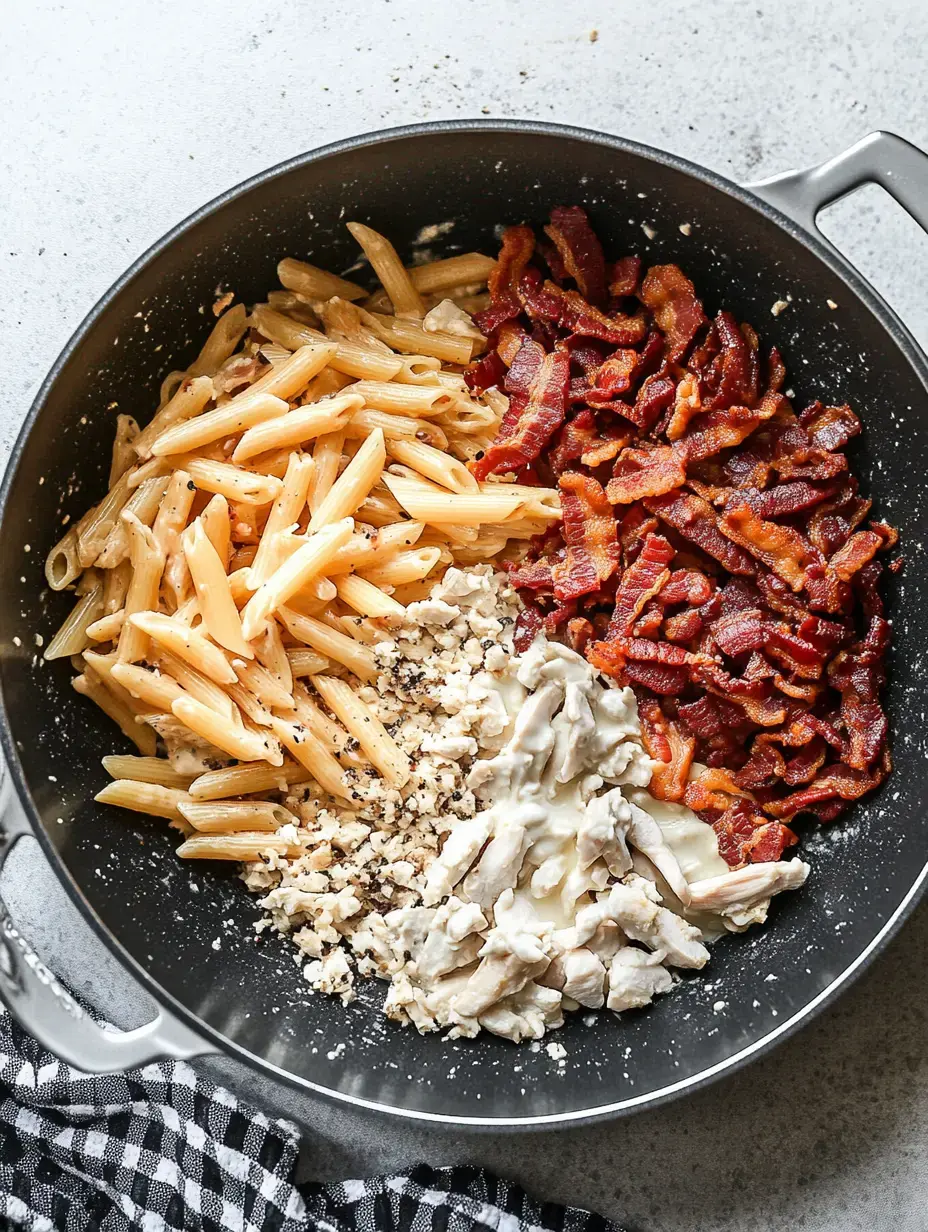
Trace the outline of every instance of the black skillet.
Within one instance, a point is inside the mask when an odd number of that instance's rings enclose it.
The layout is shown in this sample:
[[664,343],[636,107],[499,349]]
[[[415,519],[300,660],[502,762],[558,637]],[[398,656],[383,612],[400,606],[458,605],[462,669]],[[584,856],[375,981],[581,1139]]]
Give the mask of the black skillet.
[[[666,153],[600,134],[539,123],[473,121],[425,125],[357,138],[299,157],[234,189],[184,222],[139,260],[92,311],[50,372],[19,436],[2,491],[2,599],[0,603],[1,734],[8,770],[0,861],[23,834],[34,834],[79,910],[160,1007],[154,1022],[127,1035],[105,1034],[74,1009],[5,917],[0,948],[0,997],[45,1045],[85,1070],[115,1070],[160,1057],[227,1053],[302,1090],[416,1118],[500,1127],[554,1124],[618,1115],[675,1097],[761,1055],[835,997],[892,936],[923,890],[928,870],[928,773],[920,666],[928,649],[925,484],[928,461],[928,363],[898,319],[815,229],[817,209],[867,181],[880,182],[928,229],[928,156],[896,137],[876,133],[827,164],[744,189]],[[280,939],[250,940],[255,903],[226,867],[181,865],[172,854],[176,839],[156,823],[96,806],[91,798],[106,779],[98,758],[120,744],[109,723],[69,689],[68,663],[39,664],[33,635],[49,636],[67,611],[68,596],[47,591],[41,566],[66,514],[76,516],[103,493],[116,406],[145,420],[165,371],[189,363],[209,322],[216,286],[229,287],[248,304],[275,285],[275,262],[291,254],[340,271],[356,258],[342,219],[363,219],[389,235],[406,255],[423,225],[455,222],[431,247],[443,253],[474,248],[493,253],[498,223],[545,219],[551,206],[585,204],[609,252],[682,264],[712,311],[727,306],[783,351],[797,400],[851,401],[865,424],[853,461],[880,514],[901,528],[906,565],[890,596],[896,643],[888,695],[896,769],[889,782],[828,831],[809,833],[805,851],[813,870],[806,889],[778,900],[768,927],[718,943],[705,973],[643,1013],[572,1018],[555,1039],[567,1049],[566,1065],[558,1066],[543,1047],[519,1047],[492,1037],[453,1043],[390,1025],[377,1012],[383,986],[367,988],[349,1008],[310,992]],[[776,317],[769,310],[781,298],[790,306]]]

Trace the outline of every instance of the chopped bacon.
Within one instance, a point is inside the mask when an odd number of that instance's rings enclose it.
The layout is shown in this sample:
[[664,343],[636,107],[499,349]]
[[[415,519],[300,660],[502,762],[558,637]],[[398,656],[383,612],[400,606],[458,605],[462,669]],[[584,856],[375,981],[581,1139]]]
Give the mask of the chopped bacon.
[[828,452],[835,452],[843,449],[851,439],[861,431],[860,421],[849,405],[830,407],[824,406],[819,402],[815,402],[800,413],[799,422],[806,430],[817,447]]
[[645,276],[639,292],[640,299],[651,310],[658,325],[667,338],[668,357],[672,360],[679,360],[689,346],[698,330],[707,322],[702,306],[696,295],[694,285],[676,265],[669,264],[651,267]]
[[[783,822],[802,811],[828,821],[889,773],[888,723],[880,702],[889,629],[877,583],[886,568],[879,554],[895,547],[899,536],[883,522],[869,522],[870,502],[861,496],[843,450],[861,428],[851,408],[812,403],[797,416],[784,392],[787,372],[776,348],[763,360],[757,333],[725,309],[708,322],[693,286],[677,267],[663,264],[642,273],[639,258],[627,257],[608,267],[582,208],[555,209],[546,236],[536,243],[529,227],[509,228],[489,284],[490,306],[478,318],[490,350],[464,376],[476,392],[497,385],[510,399],[496,438],[471,468],[478,478],[515,471],[524,483],[560,484],[563,520],[533,539],[526,555],[503,563],[527,604],[516,630],[517,647],[524,647],[538,628],[566,640],[602,671],[635,689],[647,748],[660,764],[652,786],[662,798],[686,801],[716,827],[725,856],[736,868],[749,861],[777,859],[797,838]],[[693,757],[710,768],[688,782]],[[642,308],[624,312],[636,293]]]
[[578,206],[566,207],[557,207],[552,210],[550,223],[545,227],[545,233],[554,243],[568,276],[575,281],[580,292],[588,303],[603,308],[606,298],[606,268],[601,244],[591,227],[585,210]]
[[593,412],[585,408],[573,416],[563,427],[557,445],[549,452],[549,462],[555,475],[560,476],[573,463],[583,458],[586,451],[593,447],[598,438],[599,434]]
[[719,528],[729,539],[743,547],[760,560],[796,592],[802,589],[806,580],[805,569],[816,560],[815,552],[798,531],[760,518],[746,504],[728,508],[719,520]]
[[525,605],[516,619],[513,641],[514,648],[517,654],[521,654],[529,648],[537,634],[543,627],[543,618],[536,607]]
[[608,270],[609,294],[615,298],[629,297],[635,293],[640,277],[642,262],[637,256],[629,256],[616,260]]
[[563,533],[567,548],[565,559],[553,567],[554,595],[561,600],[573,599],[597,591],[616,570],[620,556],[615,517],[601,486],[595,479],[577,472],[570,472],[561,476],[559,483],[563,516]]
[[619,456],[613,475],[607,486],[607,495],[610,502],[615,505],[631,504],[645,497],[655,497],[679,488],[685,479],[684,456],[671,446],[656,446],[648,449],[627,449]]
[[636,560],[624,573],[616,590],[615,604],[609,626],[608,639],[627,637],[632,631],[636,620],[648,601],[658,594],[670,577],[668,566],[674,555],[674,550],[664,537],[649,533]]
[[884,545],[883,536],[873,531],[858,531],[852,535],[844,545],[834,554],[829,562],[829,566],[841,580],[847,582],[851,580],[854,574],[864,567]]
[[720,532],[718,516],[709,504],[693,494],[672,492],[644,500],[645,507],[672,526],[681,534],[733,573],[750,576],[756,574],[756,568],[750,555]]
[[675,722],[665,716],[656,700],[645,697],[639,692],[638,701],[643,743],[649,756],[658,763],[649,785],[649,791],[656,799],[670,801],[682,801],[695,749],[695,739],[685,734]]
[[633,346],[644,339],[647,328],[646,318],[642,315],[606,314],[586,302],[578,291],[564,290],[548,279],[542,284],[539,276],[532,277],[526,272],[519,283],[519,296],[525,312],[533,320],[550,321],[560,328],[574,334],[600,339],[621,347]]
[[495,442],[474,466],[474,474],[481,481],[491,474],[499,474],[519,469],[535,461],[565,418],[567,390],[569,375],[569,359],[565,350],[557,350],[545,356],[531,388],[529,398],[512,433],[504,440]]

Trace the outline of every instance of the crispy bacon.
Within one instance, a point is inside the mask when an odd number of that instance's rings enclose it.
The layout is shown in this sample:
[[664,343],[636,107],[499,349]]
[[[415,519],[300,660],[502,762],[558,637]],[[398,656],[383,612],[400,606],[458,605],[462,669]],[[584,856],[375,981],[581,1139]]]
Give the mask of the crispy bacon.
[[597,307],[604,307],[606,298],[606,271],[602,247],[591,227],[585,210],[581,206],[555,207],[551,213],[550,223],[544,228],[546,234],[555,245],[567,274],[575,281],[580,292],[589,303]]
[[670,577],[668,566],[674,555],[674,550],[666,539],[658,535],[648,533],[636,561],[624,572],[616,590],[615,604],[609,625],[608,639],[624,638],[631,634],[635,622],[649,600],[658,594]]
[[[687,802],[716,827],[725,856],[736,868],[751,860],[777,859],[797,838],[783,822],[803,811],[828,821],[888,774],[887,720],[880,703],[888,632],[878,583],[898,536],[885,522],[867,522],[871,503],[860,495],[843,450],[861,428],[851,408],[812,403],[797,416],[784,393],[786,370],[775,348],[763,363],[757,334],[724,309],[708,322],[691,283],[676,266],[656,266],[644,274],[635,256],[608,266],[583,210],[575,207],[554,210],[546,237],[537,242],[527,226],[508,230],[490,284],[490,307],[477,319],[488,336],[489,352],[464,374],[471,389],[502,388],[510,400],[496,439],[471,468],[477,478],[514,471],[526,482],[560,483],[564,520],[533,540],[526,556],[505,565],[527,602],[515,634],[520,648],[541,628],[568,641],[601,670],[635,689],[648,749],[660,764],[653,783],[659,796]],[[693,757],[711,768],[688,782]],[[622,311],[636,292],[643,308],[631,314]]]
[[529,648],[538,632],[543,628],[543,619],[538,609],[533,606],[525,605],[517,617],[514,631],[513,644],[516,654],[521,654]]
[[620,556],[615,517],[601,486],[595,479],[577,472],[570,472],[561,476],[559,483],[563,516],[563,533],[567,548],[565,559],[553,567],[554,593],[557,598],[563,600],[574,599],[598,590],[617,568]]
[[646,318],[642,315],[626,315],[619,313],[609,316],[586,302],[578,291],[564,290],[548,279],[542,284],[537,272],[533,278],[528,271],[522,278],[519,285],[519,296],[524,310],[531,320],[552,321],[556,326],[573,334],[600,339],[616,346],[627,347],[642,342],[647,330]]
[[664,495],[646,498],[643,502],[646,508],[675,528],[678,532],[716,560],[732,573],[753,576],[757,570],[750,555],[719,531],[719,518],[709,504],[693,494],[671,492]]
[[799,416],[799,423],[805,428],[815,445],[820,449],[830,452],[842,450],[852,438],[861,431],[860,421],[849,405],[833,406],[824,406],[818,401],[804,409]]
[[806,568],[817,560],[814,551],[798,531],[760,518],[745,504],[733,508],[729,507],[719,520],[719,528],[729,539],[745,548],[797,592],[803,588],[806,580]]
[[676,265],[669,264],[651,267],[645,276],[639,292],[640,299],[651,311],[659,327],[666,336],[668,358],[675,361],[679,360],[687,349],[698,331],[707,322],[701,303],[696,296],[694,285]]
[[635,293],[640,277],[642,262],[637,256],[628,256],[616,260],[608,270],[609,288],[609,295],[615,298],[629,297]]
[[685,479],[684,456],[671,446],[657,446],[647,449],[627,449],[619,456],[613,475],[607,486],[607,497],[613,505],[631,504],[645,497],[655,497],[679,488]]
[[569,360],[566,350],[559,349],[545,356],[532,386],[528,400],[511,434],[501,441],[496,441],[474,467],[474,475],[481,481],[491,474],[499,474],[520,469],[536,460],[555,432],[564,423],[569,375]]

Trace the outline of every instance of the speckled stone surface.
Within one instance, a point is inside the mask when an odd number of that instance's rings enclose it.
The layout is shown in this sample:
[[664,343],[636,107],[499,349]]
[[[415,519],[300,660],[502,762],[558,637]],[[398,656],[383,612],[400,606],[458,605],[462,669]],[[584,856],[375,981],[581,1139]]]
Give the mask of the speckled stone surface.
[[[310,147],[365,130],[425,119],[482,115],[538,117],[598,127],[672,150],[742,181],[827,158],[875,127],[889,128],[928,148],[925,58],[928,12],[918,0],[846,0],[828,7],[787,0],[769,6],[705,0],[643,6],[578,0],[463,1],[454,7],[405,0],[343,0],[329,16],[318,6],[207,0],[180,8],[169,0],[96,0],[85,12],[39,1],[5,19],[0,80],[2,104],[0,298],[0,447],[5,457],[26,411],[31,393],[82,316],[126,265],[187,212],[250,174]],[[543,1197],[589,1206],[643,1232],[778,1232],[800,1228],[823,1232],[922,1232],[928,1225],[928,1007],[923,974],[928,964],[928,908],[921,909],[885,955],[835,1008],[761,1063],[679,1103],[605,1127],[523,1136],[449,1134],[322,1107],[281,1108],[308,1126],[304,1170],[311,1177],[342,1177],[426,1161],[483,1163],[520,1181]],[[928,342],[928,240],[879,190],[870,187],[829,211],[822,226],[886,295],[923,343]],[[144,1008],[121,971],[97,952],[35,850],[22,846],[2,882],[13,912],[61,974],[86,990],[91,969],[107,992],[102,1010],[124,1025],[145,1019]],[[272,1104],[280,1095],[246,1078],[249,1094]],[[212,1065],[235,1085],[242,1072]]]

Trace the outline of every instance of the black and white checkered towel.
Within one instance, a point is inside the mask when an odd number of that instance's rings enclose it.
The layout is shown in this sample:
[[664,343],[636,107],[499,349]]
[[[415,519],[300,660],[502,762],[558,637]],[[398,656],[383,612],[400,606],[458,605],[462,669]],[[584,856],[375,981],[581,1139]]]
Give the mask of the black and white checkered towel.
[[160,1232],[165,1228],[209,1232],[439,1232],[477,1232],[607,1232],[615,1226],[583,1211],[533,1203],[518,1187],[474,1168],[435,1169],[421,1164],[406,1174],[330,1184],[297,1185],[293,1182],[300,1142],[293,1124],[269,1118],[240,1103],[232,1094],[205,1081],[185,1062],[166,1062],[122,1075],[91,1076],[57,1061],[4,1014],[0,1014],[0,1228],[48,1232]]

